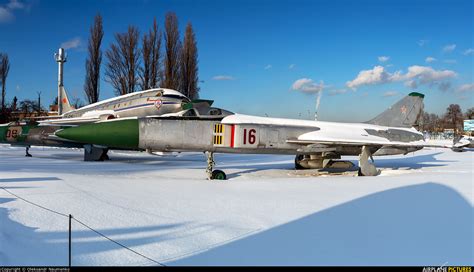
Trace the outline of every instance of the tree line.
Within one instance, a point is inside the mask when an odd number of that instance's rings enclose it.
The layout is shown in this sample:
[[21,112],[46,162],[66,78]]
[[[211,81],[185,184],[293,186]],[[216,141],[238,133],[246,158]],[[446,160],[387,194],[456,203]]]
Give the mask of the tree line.
[[5,102],[6,90],[6,84],[8,75],[10,68],[10,64],[8,54],[0,52],[0,79],[1,95],[0,122],[2,122],[6,121],[7,117],[8,116],[10,111],[9,107],[7,107]]
[[454,129],[455,133],[461,133],[463,130],[463,120],[467,119],[474,120],[474,107],[468,108],[464,114],[461,108],[458,104],[450,104],[447,108],[445,113],[440,116],[436,114],[425,112],[424,111],[419,121],[419,131],[436,132],[442,132],[446,129]]
[[[191,99],[199,98],[198,59],[197,42],[192,23],[187,23],[183,39],[180,36],[178,18],[174,12],[169,12],[165,15],[164,30],[159,27],[156,18],[148,31],[141,36],[138,28],[130,25],[126,32],[114,34],[114,40],[105,51],[105,81],[111,84],[116,95],[123,95],[137,91],[160,87],[173,89],[179,91]],[[89,30],[87,49],[88,54],[85,63],[86,74],[83,88],[87,103],[94,103],[99,101],[100,91],[100,82],[103,53],[101,48],[104,35],[102,15],[97,14]],[[0,52],[0,85],[2,93],[1,102],[0,122],[5,122],[9,120],[12,111],[22,111],[26,113],[40,113],[44,111],[41,105],[41,97],[39,92],[37,101],[27,99],[19,102],[16,96],[8,106],[5,100],[6,92],[6,83],[10,67],[8,54]],[[77,106],[82,106],[80,99],[76,97],[72,102]],[[58,103],[54,100],[52,106]]]
[[[143,90],[160,87],[174,89],[193,99],[199,97],[198,76],[198,59],[197,44],[194,31],[191,23],[187,24],[182,42],[181,42],[177,15],[172,12],[168,12],[165,17],[163,32],[159,27],[155,18],[149,30],[141,38],[138,28],[134,26],[129,26],[126,32],[114,34],[115,40],[105,52],[106,61],[105,68],[105,80],[113,86],[116,95],[122,95],[134,92],[139,89]],[[104,35],[102,15],[97,14],[91,27],[88,42],[88,54],[85,64],[86,73],[84,85],[84,92],[88,102],[93,103],[99,101],[101,68],[103,55],[101,48]],[[463,119],[474,119],[474,108],[470,108],[463,114],[459,104],[451,104],[441,116],[432,113],[424,112],[419,121],[419,127],[420,131],[441,132],[445,129],[454,129],[458,132],[463,131]],[[11,112],[20,111],[27,113],[40,113],[44,111],[41,105],[41,93],[38,93],[38,101],[27,99],[19,102],[16,96],[8,106],[5,100],[7,79],[10,68],[10,63],[8,54],[0,52],[0,71],[1,103],[0,123],[8,121]],[[82,106],[80,99],[76,98],[72,102],[77,107]],[[52,104],[57,104],[57,98]]]
[[[199,98],[198,75],[198,57],[196,37],[191,23],[187,24],[183,39],[181,42],[177,15],[171,11],[165,15],[164,32],[159,28],[155,18],[149,30],[140,39],[140,32],[136,26],[129,26],[126,32],[114,34],[115,40],[105,52],[106,61],[105,68],[105,81],[112,85],[116,95],[123,95],[137,91],[160,87],[173,89],[181,92],[192,99]],[[94,103],[99,100],[100,88],[100,72],[102,57],[101,45],[104,34],[101,15],[99,14],[94,17],[94,22],[90,29],[90,34],[88,42],[88,57],[86,61],[86,77],[84,87],[84,91],[89,103]],[[164,49],[161,47],[164,40]]]

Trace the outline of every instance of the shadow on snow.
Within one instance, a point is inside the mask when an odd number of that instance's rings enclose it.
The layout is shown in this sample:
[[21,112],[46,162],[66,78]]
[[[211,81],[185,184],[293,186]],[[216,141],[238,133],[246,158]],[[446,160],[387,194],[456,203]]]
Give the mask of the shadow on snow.
[[449,187],[433,183],[420,184],[393,189],[370,195],[330,208],[225,245],[214,248],[206,252],[176,261],[171,265],[440,265],[473,265],[473,246],[474,242],[473,207],[460,195]]
[[[35,228],[25,226],[9,218],[8,209],[0,207],[0,245],[0,265],[27,265],[54,265],[63,266],[68,264],[68,219],[64,217],[64,231],[57,231],[51,232],[39,231]],[[162,224],[164,225],[139,227],[107,229],[97,229],[102,233],[122,244],[134,248],[144,245],[163,242],[180,238],[179,229],[186,224]],[[125,249],[89,230],[72,220],[72,241],[73,265],[101,265],[100,258],[98,263],[92,263],[88,257],[94,254]],[[113,255],[103,264],[126,265],[157,265],[131,252],[125,255],[121,254],[115,260]],[[0,205],[15,200],[11,198],[0,198]],[[152,258],[158,251],[140,252]],[[19,256],[12,260],[8,260],[9,256]],[[45,219],[57,216],[48,214]]]

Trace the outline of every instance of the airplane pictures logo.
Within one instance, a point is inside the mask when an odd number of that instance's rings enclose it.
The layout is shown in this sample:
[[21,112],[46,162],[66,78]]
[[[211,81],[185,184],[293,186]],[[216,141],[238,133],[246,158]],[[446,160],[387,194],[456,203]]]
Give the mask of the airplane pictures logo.
[[467,267],[459,266],[460,267],[453,266],[455,267],[449,266],[447,267],[443,265],[444,266],[438,267],[425,267],[423,268],[423,272],[472,272],[472,267],[471,267],[465,266]]

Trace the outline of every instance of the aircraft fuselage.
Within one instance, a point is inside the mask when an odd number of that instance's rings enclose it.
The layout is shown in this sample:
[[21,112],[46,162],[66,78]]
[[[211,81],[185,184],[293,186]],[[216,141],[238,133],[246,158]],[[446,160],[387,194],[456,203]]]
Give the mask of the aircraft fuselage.
[[117,97],[109,99],[99,102],[74,110],[67,112],[62,116],[65,118],[75,118],[79,117],[104,114],[105,115],[111,115],[115,118],[133,117],[137,117],[159,115],[180,111],[181,107],[183,101],[190,101],[185,96],[173,90],[163,89],[153,89],[151,90],[143,91]]
[[[79,142],[89,143],[106,146],[112,148],[130,148],[140,150],[165,151],[205,151],[221,153],[281,154],[309,154],[332,153],[340,155],[359,155],[364,143],[377,142],[380,144],[366,144],[371,146],[374,155],[384,155],[405,154],[419,149],[407,146],[415,142],[423,143],[423,135],[414,129],[402,128],[393,128],[367,124],[326,122],[258,117],[250,121],[240,115],[232,115],[218,120],[195,118],[175,118],[161,117],[115,120],[84,125],[63,130],[56,133],[59,137]],[[406,148],[380,148],[384,145],[390,145],[390,142],[407,143]],[[321,144],[315,145],[310,142],[314,135],[321,141],[327,140],[327,145]],[[349,144],[341,144],[334,147],[334,140],[342,141],[346,136]],[[119,138],[128,140],[124,142],[116,142]],[[357,141],[361,144],[353,144]]]

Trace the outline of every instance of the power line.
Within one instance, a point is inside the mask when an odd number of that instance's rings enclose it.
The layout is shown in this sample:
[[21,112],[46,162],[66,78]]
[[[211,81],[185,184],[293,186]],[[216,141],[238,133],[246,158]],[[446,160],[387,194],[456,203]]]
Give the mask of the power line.
[[2,189],[8,193],[14,196],[19,199],[24,201],[30,204],[38,207],[45,210],[65,217],[69,217],[70,216],[63,213],[55,211],[40,205],[32,202],[17,195],[11,192],[5,188],[4,187],[0,187]]
[[138,255],[161,266],[165,266],[165,265],[140,253],[118,242],[110,238],[98,231],[90,227],[84,223],[73,217],[72,219],[85,227],[99,235],[116,244]]
[[[135,254],[140,256],[161,266],[166,266],[165,264],[161,263],[134,250],[112,239],[98,231],[89,226],[75,218],[76,217],[72,217],[72,219],[88,229],[92,231],[110,241],[122,247],[123,248],[128,250]],[[11,192],[5,188],[0,186],[0,188],[19,199],[24,201],[30,204],[45,210],[61,216],[69,218],[69,215],[50,209],[43,206],[30,201],[18,195]]]

